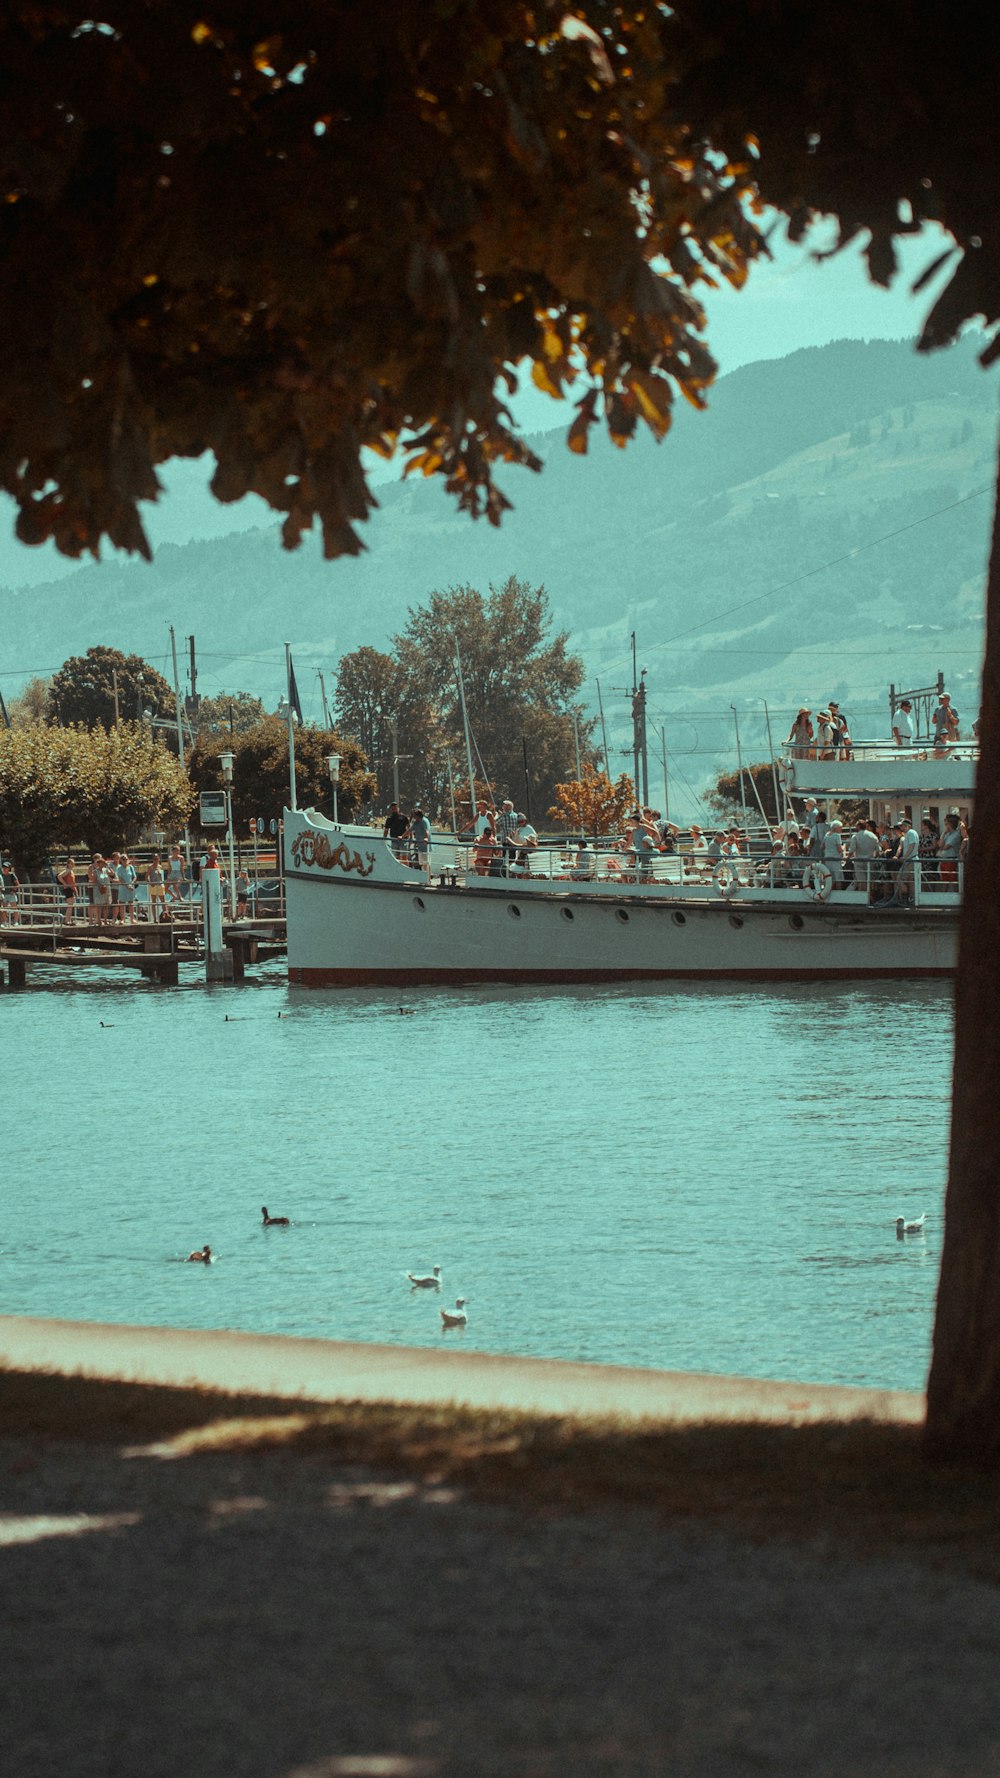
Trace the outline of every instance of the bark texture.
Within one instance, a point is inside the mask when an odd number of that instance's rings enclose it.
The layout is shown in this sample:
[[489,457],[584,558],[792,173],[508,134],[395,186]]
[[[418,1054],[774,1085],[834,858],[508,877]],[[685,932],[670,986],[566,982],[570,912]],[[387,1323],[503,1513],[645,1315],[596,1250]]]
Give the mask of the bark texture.
[[927,1443],[931,1454],[1000,1466],[1000,981],[997,974],[1000,963],[1000,499],[998,495],[987,586],[986,644],[982,689],[982,713],[973,838],[967,867],[956,991],[956,1039],[945,1233],[928,1392]]

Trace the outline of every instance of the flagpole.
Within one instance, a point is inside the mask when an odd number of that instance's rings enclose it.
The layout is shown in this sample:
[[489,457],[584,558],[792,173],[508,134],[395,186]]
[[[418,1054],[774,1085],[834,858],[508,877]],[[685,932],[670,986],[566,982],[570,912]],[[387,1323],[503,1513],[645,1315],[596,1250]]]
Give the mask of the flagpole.
[[297,811],[297,795],[294,738],[294,711],[292,695],[292,673],[290,645],[286,640],[285,648],[286,654],[286,693],[289,757],[290,810]]

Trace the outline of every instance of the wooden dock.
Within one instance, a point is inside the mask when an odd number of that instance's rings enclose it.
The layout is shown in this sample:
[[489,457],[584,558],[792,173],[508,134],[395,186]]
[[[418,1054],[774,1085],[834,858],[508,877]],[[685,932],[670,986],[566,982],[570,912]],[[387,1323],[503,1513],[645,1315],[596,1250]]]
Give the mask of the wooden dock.
[[[9,989],[26,988],[29,969],[56,967],[65,971],[122,966],[139,970],[144,978],[166,985],[178,985],[181,964],[202,964],[205,960],[201,923],[178,920],[149,923],[89,925],[85,923],[35,922],[0,925],[0,985]],[[243,980],[248,967],[285,952],[285,921],[275,920],[230,922],[223,925],[224,944],[232,962],[232,980]]]

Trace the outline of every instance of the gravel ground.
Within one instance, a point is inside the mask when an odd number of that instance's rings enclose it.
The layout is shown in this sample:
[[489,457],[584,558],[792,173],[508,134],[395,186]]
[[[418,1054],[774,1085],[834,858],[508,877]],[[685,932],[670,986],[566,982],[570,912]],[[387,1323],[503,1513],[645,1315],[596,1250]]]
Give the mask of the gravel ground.
[[0,1735],[4,1772],[23,1778],[525,1778],[647,1778],[848,1778],[998,1778],[1000,1759],[995,1687],[1000,1666],[1000,1589],[957,1564],[857,1554],[835,1544],[750,1540],[707,1525],[672,1526],[645,1510],[528,1513],[470,1498],[453,1489],[373,1474],[304,1452],[215,1453],[171,1461],[43,1440],[0,1439],[0,1646],[3,1662]]

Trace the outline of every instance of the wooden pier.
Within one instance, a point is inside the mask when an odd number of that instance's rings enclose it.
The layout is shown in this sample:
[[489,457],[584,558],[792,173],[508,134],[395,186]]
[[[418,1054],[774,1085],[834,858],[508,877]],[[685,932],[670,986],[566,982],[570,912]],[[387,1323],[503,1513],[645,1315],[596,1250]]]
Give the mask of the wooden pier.
[[[204,964],[205,956],[201,923],[185,920],[126,924],[44,923],[36,920],[0,925],[0,986],[15,990],[28,986],[28,969],[56,967],[63,971],[121,966],[138,970],[147,979],[166,985],[178,985],[180,964]],[[227,963],[227,979],[243,981],[248,967],[284,953],[286,936],[284,919],[231,922],[223,924],[224,949],[232,961],[231,979]]]

